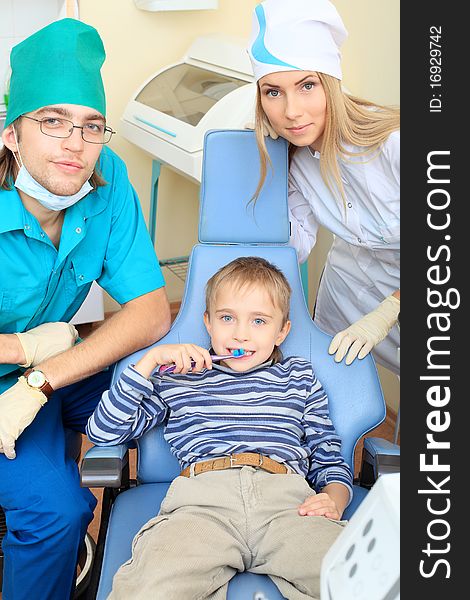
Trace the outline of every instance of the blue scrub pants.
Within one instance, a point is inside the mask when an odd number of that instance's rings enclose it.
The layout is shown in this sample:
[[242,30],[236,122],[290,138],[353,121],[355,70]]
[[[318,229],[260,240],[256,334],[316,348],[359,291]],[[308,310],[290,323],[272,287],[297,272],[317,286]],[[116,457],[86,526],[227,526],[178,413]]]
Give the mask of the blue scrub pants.
[[79,549],[93,515],[97,500],[88,489],[80,488],[77,464],[66,452],[64,426],[83,433],[87,420],[98,402],[103,391],[109,388],[112,368],[78,383],[56,391],[40,411],[31,425],[26,428],[16,443],[16,459],[10,460],[0,453],[0,504],[5,511],[8,531],[3,542],[4,559],[3,600],[67,600],[73,594]]

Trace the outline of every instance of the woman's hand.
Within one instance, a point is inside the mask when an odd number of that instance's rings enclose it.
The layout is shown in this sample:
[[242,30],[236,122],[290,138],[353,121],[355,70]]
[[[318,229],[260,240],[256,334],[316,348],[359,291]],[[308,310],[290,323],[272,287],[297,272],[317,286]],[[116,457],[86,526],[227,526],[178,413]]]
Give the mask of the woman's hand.
[[352,363],[356,357],[362,359],[379,343],[387,336],[392,327],[396,324],[400,310],[400,300],[394,295],[390,295],[373,311],[369,313],[344,330],[336,334],[332,341],[328,350],[330,354],[335,354],[335,361],[340,362],[346,356],[346,364],[348,365]]

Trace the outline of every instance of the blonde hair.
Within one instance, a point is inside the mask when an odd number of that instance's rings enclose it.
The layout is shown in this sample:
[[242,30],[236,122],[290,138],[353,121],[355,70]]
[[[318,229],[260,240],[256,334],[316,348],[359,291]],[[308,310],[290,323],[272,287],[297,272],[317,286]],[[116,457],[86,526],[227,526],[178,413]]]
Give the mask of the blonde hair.
[[[0,150],[0,189],[9,191],[13,189],[15,180],[19,170],[13,152],[4,145]],[[94,189],[107,185],[107,183],[100,172],[96,164],[89,181]],[[20,137],[20,118],[13,122],[18,140]]]
[[[291,288],[285,276],[280,269],[263,258],[251,256],[237,258],[220,269],[209,279],[206,285],[206,313],[209,314],[219,288],[228,283],[234,286],[239,290],[248,287],[262,287],[268,294],[274,306],[282,312],[282,327],[288,321],[289,315],[291,292]],[[282,354],[276,346],[270,358],[276,362],[282,359]]]
[[[348,158],[366,155],[373,159],[391,133],[400,128],[400,113],[398,108],[375,104],[364,99],[347,94],[342,90],[340,81],[332,76],[321,73],[317,73],[324,90],[326,98],[326,117],[320,157],[320,171],[327,186],[334,195],[337,189],[344,202],[345,196],[338,163],[338,155]],[[256,200],[265,181],[267,173],[267,164],[271,164],[264,139],[263,122],[268,120],[261,103],[261,94],[258,86],[255,119],[255,132],[261,163],[259,183],[252,200]],[[289,143],[289,160],[298,148]],[[346,150],[346,145],[360,146],[361,150],[352,151]]]

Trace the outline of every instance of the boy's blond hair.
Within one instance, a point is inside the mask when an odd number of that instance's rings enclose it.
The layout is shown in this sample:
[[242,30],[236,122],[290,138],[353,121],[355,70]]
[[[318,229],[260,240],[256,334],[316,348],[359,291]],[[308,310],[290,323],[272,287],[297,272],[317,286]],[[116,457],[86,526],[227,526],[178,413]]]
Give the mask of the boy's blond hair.
[[[206,287],[206,314],[210,316],[210,309],[220,286],[229,283],[239,289],[246,287],[260,286],[267,292],[274,306],[281,310],[282,316],[282,327],[289,319],[291,288],[285,276],[279,268],[261,257],[240,257],[227,264],[216,272],[208,281]],[[282,359],[282,354],[277,346],[272,352],[271,359],[277,362]]]
[[246,286],[258,285],[265,289],[273,303],[273,305],[281,310],[283,319],[282,326],[286,323],[289,318],[291,288],[286,278],[280,269],[266,260],[260,257],[241,257],[232,261],[217,271],[208,281],[206,287],[206,312],[208,313],[216,295],[218,288],[223,284],[229,283],[240,289]]

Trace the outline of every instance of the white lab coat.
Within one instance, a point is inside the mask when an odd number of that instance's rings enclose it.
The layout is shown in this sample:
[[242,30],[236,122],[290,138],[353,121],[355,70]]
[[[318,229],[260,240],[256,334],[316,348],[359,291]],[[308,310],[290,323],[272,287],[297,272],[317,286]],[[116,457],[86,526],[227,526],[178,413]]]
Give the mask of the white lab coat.
[[[291,244],[297,249],[300,262],[304,262],[308,257],[316,241],[318,226],[321,225],[334,234],[334,240],[328,255],[317,296],[314,319],[318,326],[330,335],[334,335],[377,307],[382,300],[400,287],[400,231],[399,226],[400,192],[399,188],[400,150],[400,132],[396,131],[390,135],[378,154],[338,159],[346,198],[346,209],[341,198],[335,198],[324,182],[320,173],[319,154],[306,147],[297,150],[292,160],[289,180],[289,208],[291,224]],[[381,364],[399,374],[397,351],[399,344],[399,332],[396,325],[385,340],[375,347],[374,356]]]

